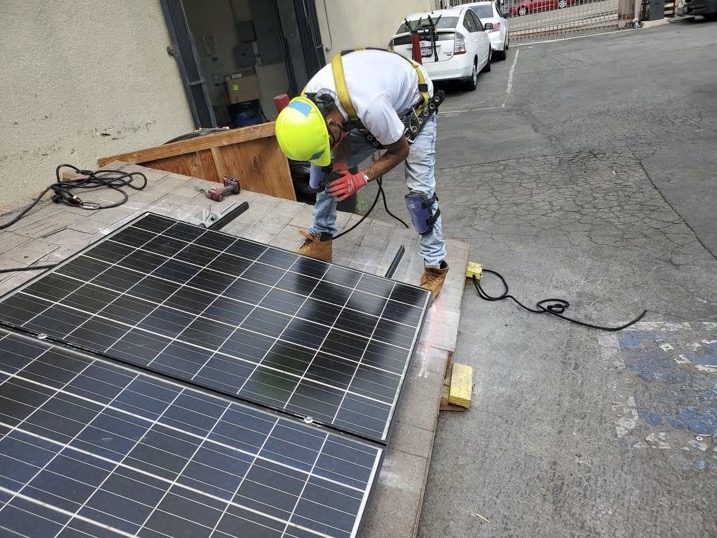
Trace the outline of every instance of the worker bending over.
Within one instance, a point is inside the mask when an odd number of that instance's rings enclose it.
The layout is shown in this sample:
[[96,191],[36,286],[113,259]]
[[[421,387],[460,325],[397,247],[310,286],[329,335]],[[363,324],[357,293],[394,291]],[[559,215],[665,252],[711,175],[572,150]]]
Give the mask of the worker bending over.
[[[435,191],[436,109],[443,97],[441,92],[434,96],[433,85],[423,67],[393,52],[371,49],[351,51],[339,55],[310,80],[301,96],[294,98],[278,116],[276,124],[276,137],[283,152],[292,160],[311,162],[310,186],[318,191],[311,230],[299,232],[306,238],[298,253],[329,262],[332,258],[332,238],[336,232],[337,204],[404,161],[406,182],[409,192],[405,201],[414,226],[419,234],[419,252],[426,264],[419,285],[431,291],[433,300],[441,290],[448,271],[445,242],[442,235],[442,224]],[[366,168],[357,169],[371,154],[380,150],[386,151]]]

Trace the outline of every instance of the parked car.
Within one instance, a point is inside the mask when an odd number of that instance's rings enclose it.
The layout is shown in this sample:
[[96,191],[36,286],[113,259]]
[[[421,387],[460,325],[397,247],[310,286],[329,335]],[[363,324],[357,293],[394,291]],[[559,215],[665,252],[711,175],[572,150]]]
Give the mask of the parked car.
[[684,0],[682,11],[682,15],[701,15],[710,20],[717,19],[717,0]]
[[478,73],[490,71],[492,51],[490,41],[480,20],[472,10],[461,6],[454,8],[414,14],[407,17],[397,30],[390,43],[388,48],[412,59],[412,32],[418,33],[420,40],[421,60],[429,75],[433,81],[456,80],[464,81],[468,90],[476,89]]
[[491,42],[491,46],[493,51],[493,59],[498,60],[505,60],[507,51],[509,46],[508,39],[508,22],[503,15],[503,13],[497,1],[485,1],[473,3],[463,4],[463,6],[473,10],[484,26]]
[[518,16],[558,9],[562,9],[575,4],[575,0],[522,0],[511,7],[510,12],[512,16]]

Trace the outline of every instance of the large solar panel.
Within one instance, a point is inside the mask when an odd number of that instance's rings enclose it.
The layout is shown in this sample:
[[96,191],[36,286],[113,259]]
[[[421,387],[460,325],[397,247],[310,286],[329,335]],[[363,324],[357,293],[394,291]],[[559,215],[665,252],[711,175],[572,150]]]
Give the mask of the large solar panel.
[[171,377],[322,423],[385,444],[391,421],[431,295],[426,290],[297,255],[290,252],[148,213],[92,246],[55,269],[0,299],[0,319],[19,327]]
[[25,336],[0,330],[0,535],[44,537],[114,536],[271,537],[355,536],[384,449],[275,413],[267,412],[173,382]]

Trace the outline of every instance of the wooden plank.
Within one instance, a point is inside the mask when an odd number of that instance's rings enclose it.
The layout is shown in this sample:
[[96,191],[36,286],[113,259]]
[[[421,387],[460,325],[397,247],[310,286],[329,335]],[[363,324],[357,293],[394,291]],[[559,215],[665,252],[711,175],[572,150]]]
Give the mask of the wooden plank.
[[193,177],[202,177],[202,167],[197,154],[181,155],[143,163],[143,166],[164,170],[170,172]]
[[253,192],[257,192],[294,201],[296,197],[291,178],[288,161],[281,151],[275,139],[262,139],[245,142],[239,145],[228,146],[217,148],[225,167],[226,173],[240,179],[242,188]]
[[457,363],[453,363],[451,375],[451,379],[448,402],[449,404],[456,405],[466,408],[470,407],[472,396],[473,374],[473,368],[467,365]]
[[212,158],[214,162],[214,168],[218,176],[218,181],[222,182],[224,177],[227,175],[226,168],[221,154],[217,148],[211,148],[211,152]]
[[238,129],[232,129],[225,132],[202,136],[192,139],[112,156],[98,158],[99,167],[116,160],[138,164],[143,164],[156,161],[175,156],[206,150],[216,147],[226,146],[260,139],[273,138],[275,134],[275,122],[269,122]]
[[222,182],[223,174],[220,176],[216,166],[216,162],[214,157],[213,150],[204,150],[197,153],[202,170],[200,177],[211,181]]

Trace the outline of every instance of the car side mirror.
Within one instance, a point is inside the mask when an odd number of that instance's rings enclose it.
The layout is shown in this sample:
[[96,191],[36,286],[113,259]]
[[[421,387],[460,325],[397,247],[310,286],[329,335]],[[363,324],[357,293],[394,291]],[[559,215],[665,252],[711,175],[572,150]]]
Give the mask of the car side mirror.
[[493,28],[493,23],[489,22],[485,22],[483,26],[484,26],[484,30],[492,30]]

